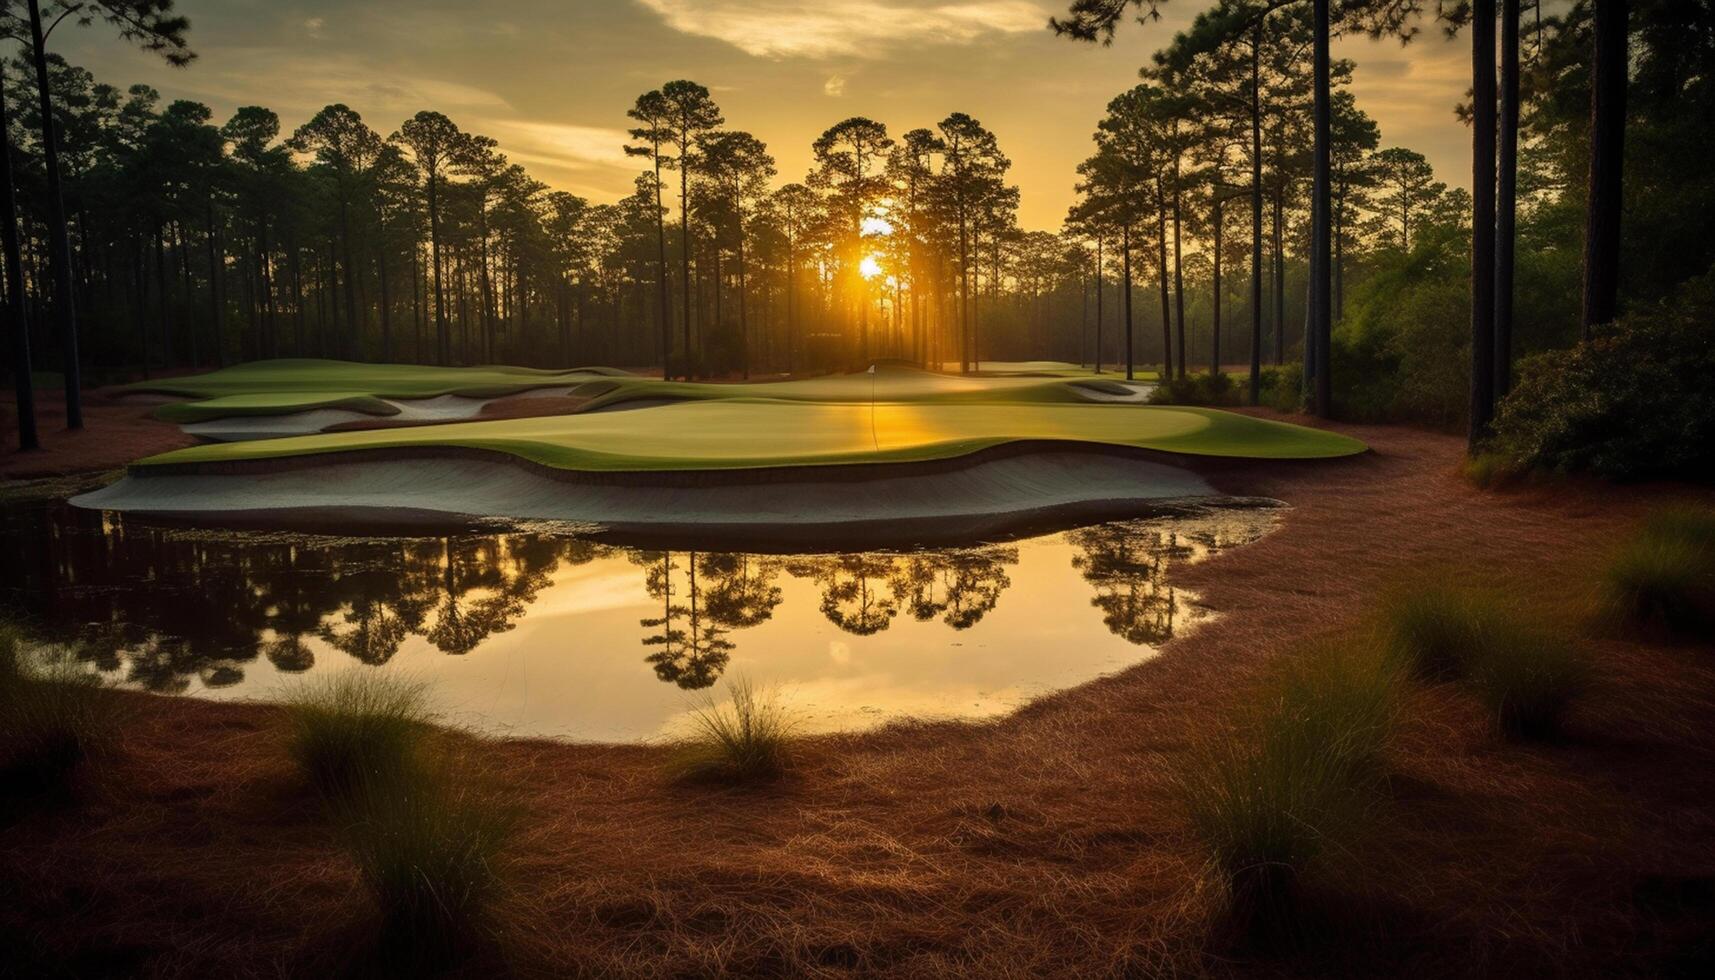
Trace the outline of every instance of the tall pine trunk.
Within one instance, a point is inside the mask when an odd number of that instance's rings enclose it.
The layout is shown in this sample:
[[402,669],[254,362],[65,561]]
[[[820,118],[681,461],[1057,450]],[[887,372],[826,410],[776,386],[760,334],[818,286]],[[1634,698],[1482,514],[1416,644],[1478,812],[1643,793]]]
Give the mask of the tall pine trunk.
[[1519,34],[1520,0],[1502,0],[1499,150],[1494,283],[1495,287],[1494,331],[1494,398],[1498,401],[1510,391],[1514,310],[1514,276],[1516,233],[1516,195],[1519,115]]
[[1624,0],[1594,0],[1594,49],[1591,72],[1590,162],[1588,183],[1582,317],[1586,339],[1594,326],[1611,322],[1617,314],[1623,186],[1622,179],[1628,70],[1628,3]]
[[1473,214],[1471,274],[1471,343],[1472,351],[1468,440],[1473,450],[1486,437],[1494,412],[1495,290],[1495,245],[1496,107],[1495,0],[1474,0],[1472,27],[1473,74],[1472,98],[1473,166]]
[[26,287],[22,263],[12,165],[12,150],[4,87],[0,83],[0,246],[3,250],[5,283],[5,321],[10,333],[18,429],[19,450],[39,449],[27,315],[24,292]]
[[1329,0],[1314,0],[1313,105],[1314,146],[1313,150],[1312,227],[1308,328],[1305,343],[1313,352],[1310,361],[1315,371],[1311,388],[1312,412],[1326,419],[1332,412],[1330,366],[1332,321],[1330,308],[1331,126]]
[[74,431],[83,427],[76,312],[73,301],[72,263],[59,160],[58,128],[55,122],[47,64],[44,33],[38,0],[27,0],[31,31],[33,63],[38,92],[42,132],[42,151],[47,180],[48,214],[54,319],[61,344],[66,418],[66,427]]

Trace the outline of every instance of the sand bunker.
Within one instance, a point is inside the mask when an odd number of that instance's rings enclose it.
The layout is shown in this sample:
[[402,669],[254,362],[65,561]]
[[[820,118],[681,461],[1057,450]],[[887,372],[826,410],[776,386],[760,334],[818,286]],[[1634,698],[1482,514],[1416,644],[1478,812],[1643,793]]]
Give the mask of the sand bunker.
[[[443,395],[421,399],[380,399],[398,410],[396,414],[382,416],[343,409],[319,409],[274,416],[233,416],[180,426],[186,433],[217,442],[232,442],[316,434],[347,423],[384,421],[392,424],[418,422],[460,421],[478,418],[485,406],[500,399]],[[508,397],[537,398],[566,396],[571,390],[572,385],[530,389]]]
[[806,471],[736,474],[695,482],[657,474],[596,475],[556,472],[494,455],[330,461],[260,472],[217,472],[131,475],[107,487],[72,499],[75,506],[166,515],[327,524],[360,527],[442,524],[472,518],[563,521],[599,525],[621,534],[680,533],[714,537],[825,543],[925,542],[995,533],[1036,521],[1110,519],[1147,513],[1167,503],[1213,498],[1215,490],[1195,472],[1157,462],[1100,453],[1044,452],[962,463],[894,466],[858,483],[850,467],[824,475]]
[[1158,385],[1152,382],[1121,381],[1100,379],[1069,382],[1069,386],[1084,398],[1092,401],[1114,403],[1146,403]]

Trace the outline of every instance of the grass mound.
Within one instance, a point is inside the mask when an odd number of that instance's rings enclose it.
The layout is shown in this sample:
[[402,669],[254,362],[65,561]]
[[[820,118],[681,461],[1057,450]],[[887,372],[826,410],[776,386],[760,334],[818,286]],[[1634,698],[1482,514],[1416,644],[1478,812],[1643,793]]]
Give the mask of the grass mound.
[[19,633],[8,627],[0,629],[0,783],[26,794],[42,791],[58,783],[82,761],[108,747],[115,737],[121,721],[100,678],[63,651],[36,654],[25,650]]
[[1201,747],[1178,778],[1179,789],[1196,833],[1207,850],[1212,871],[1226,891],[1236,926],[1274,936],[1296,922],[1302,877],[1329,850],[1342,851],[1363,830],[1396,711],[1399,672],[1377,643],[1341,640],[1312,646],[1296,654],[1257,691],[1253,707],[1234,734]]
[[740,679],[729,683],[730,698],[727,704],[717,703],[711,695],[692,715],[692,733],[678,745],[672,761],[673,770],[682,778],[744,783],[765,781],[781,777],[790,766],[795,723],[772,691],[758,691],[748,680]]
[[423,766],[422,747],[430,717],[425,686],[371,671],[350,671],[305,687],[287,706],[290,729],[288,749],[309,782],[327,799],[347,799],[367,784],[385,784],[415,776]]
[[1693,507],[1676,507],[1655,512],[1616,551],[1603,571],[1603,605],[1608,613],[1618,619],[1636,624],[1661,626],[1674,633],[1705,639],[1715,636],[1715,511]]

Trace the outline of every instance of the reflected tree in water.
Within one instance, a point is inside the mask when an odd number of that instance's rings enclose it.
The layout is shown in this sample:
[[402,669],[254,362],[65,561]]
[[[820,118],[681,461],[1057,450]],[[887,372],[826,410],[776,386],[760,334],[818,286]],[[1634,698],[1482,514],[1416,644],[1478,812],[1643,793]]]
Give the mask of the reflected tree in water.
[[[642,640],[644,645],[655,649],[645,658],[660,679],[688,690],[706,689],[718,680],[730,659],[734,645],[726,636],[728,628],[708,611],[708,579],[698,582],[699,553],[689,551],[683,564],[675,559],[673,552],[633,552],[631,560],[645,568],[645,590],[650,597],[661,604],[662,615],[641,619],[640,625],[654,631]],[[676,572],[685,572],[683,590],[678,586]]]
[[926,622],[938,616],[950,627],[961,630],[973,626],[997,605],[1000,595],[1012,584],[1005,568],[1019,561],[1018,548],[992,546],[947,552],[917,553],[896,558],[890,582],[894,594],[900,598],[909,614],[919,622]]
[[1071,532],[1070,539],[1079,550],[1072,564],[1097,591],[1090,603],[1102,611],[1104,623],[1110,631],[1134,644],[1157,644],[1172,638],[1177,602],[1175,590],[1165,581],[1172,536],[1131,522],[1086,528]]

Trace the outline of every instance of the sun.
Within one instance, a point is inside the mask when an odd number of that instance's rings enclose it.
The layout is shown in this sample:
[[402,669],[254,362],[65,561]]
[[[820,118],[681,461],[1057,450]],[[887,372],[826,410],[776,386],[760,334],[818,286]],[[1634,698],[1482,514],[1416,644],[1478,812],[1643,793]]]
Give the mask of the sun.
[[873,279],[881,275],[883,270],[877,256],[872,254],[864,257],[859,265],[859,271],[864,280]]

